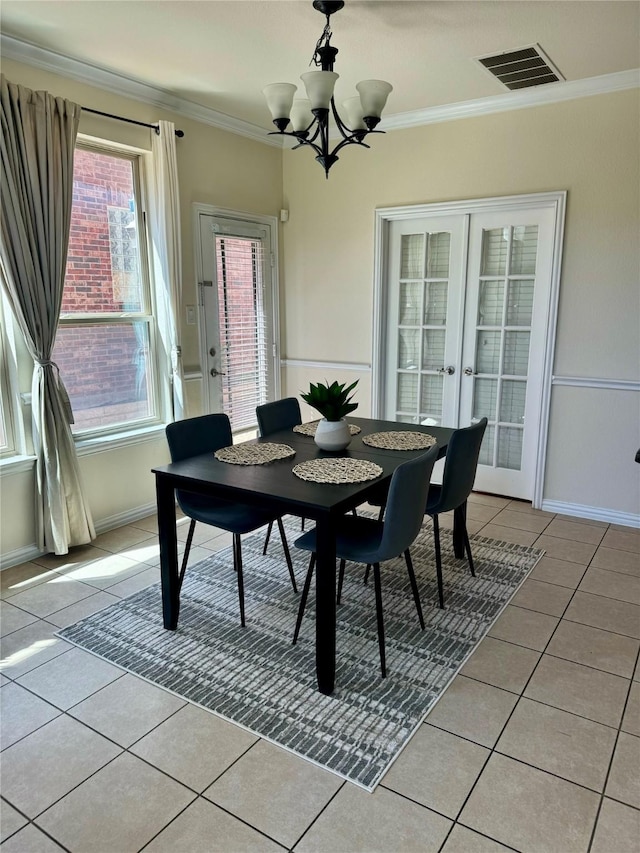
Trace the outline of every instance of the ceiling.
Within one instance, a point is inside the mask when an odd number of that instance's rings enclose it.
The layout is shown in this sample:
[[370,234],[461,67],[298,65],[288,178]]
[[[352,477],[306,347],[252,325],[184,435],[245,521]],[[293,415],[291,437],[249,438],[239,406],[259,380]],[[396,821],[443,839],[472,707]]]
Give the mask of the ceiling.
[[[52,0],[2,0],[0,23],[2,34],[149,85],[178,98],[262,128],[272,129],[261,89],[269,82],[301,82],[324,24],[324,17],[313,9],[309,0]],[[568,81],[583,81],[640,67],[640,4],[631,0],[555,0],[470,0],[444,0],[346,0],[345,8],[332,17],[333,45],[340,50],[334,69],[341,75],[336,87],[336,103],[356,93],[355,85],[360,79],[381,78],[394,84],[385,112],[386,117],[482,99],[513,96],[474,59],[537,43]]]

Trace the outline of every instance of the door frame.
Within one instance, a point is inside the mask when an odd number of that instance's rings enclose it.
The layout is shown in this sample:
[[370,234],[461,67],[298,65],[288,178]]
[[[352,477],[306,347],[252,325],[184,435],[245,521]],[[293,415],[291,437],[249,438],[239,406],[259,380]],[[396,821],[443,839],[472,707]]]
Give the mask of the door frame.
[[252,222],[260,225],[269,226],[270,240],[272,307],[270,319],[273,331],[273,351],[272,358],[274,399],[279,399],[281,391],[280,325],[279,266],[278,243],[279,245],[278,218],[274,216],[238,211],[202,203],[194,202],[192,206],[192,220],[194,253],[197,323],[199,342],[198,348],[202,380],[202,399],[203,411],[211,412],[211,403],[206,368],[208,360],[205,317],[202,295],[203,283],[202,256],[200,238],[200,216],[204,215],[223,218],[240,222]]
[[543,351],[542,384],[537,427],[538,438],[535,454],[534,486],[532,504],[535,509],[541,507],[543,495],[550,405],[561,271],[567,190],[425,204],[378,208],[375,211],[372,355],[372,417],[381,417],[385,392],[384,342],[387,322],[387,304],[386,271],[389,254],[389,226],[392,221],[418,219],[426,216],[467,215],[482,212],[509,212],[531,207],[545,207],[554,210],[554,226],[551,279],[547,303],[545,338],[541,345]]

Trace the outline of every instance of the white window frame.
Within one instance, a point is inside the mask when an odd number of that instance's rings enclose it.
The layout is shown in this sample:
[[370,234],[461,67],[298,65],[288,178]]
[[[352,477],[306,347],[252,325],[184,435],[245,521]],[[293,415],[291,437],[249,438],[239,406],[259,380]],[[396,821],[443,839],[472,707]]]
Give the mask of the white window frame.
[[150,151],[82,135],[78,135],[75,148],[122,158],[131,162],[134,183],[136,223],[139,236],[139,259],[142,283],[144,311],[134,313],[127,312],[72,314],[60,314],[59,329],[87,325],[131,325],[135,322],[146,322],[148,329],[149,348],[148,363],[153,375],[150,384],[150,401],[153,413],[148,417],[97,428],[78,430],[74,431],[74,440],[79,450],[84,448],[88,451],[96,445],[104,442],[109,444],[120,443],[128,437],[133,440],[150,431],[155,432],[162,429],[167,420],[169,390],[163,363],[156,307],[157,303],[148,243],[149,239],[147,220],[148,197],[147,192]]

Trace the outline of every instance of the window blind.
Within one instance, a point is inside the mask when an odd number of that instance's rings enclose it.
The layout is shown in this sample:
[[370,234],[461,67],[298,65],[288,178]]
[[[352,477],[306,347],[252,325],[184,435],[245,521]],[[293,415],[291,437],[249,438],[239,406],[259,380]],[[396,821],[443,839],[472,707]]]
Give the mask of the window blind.
[[255,407],[267,401],[268,379],[268,347],[264,300],[264,267],[265,255],[262,242],[258,239],[233,236],[216,236],[216,254],[221,355],[223,410],[229,415],[233,432],[250,428],[256,425]]

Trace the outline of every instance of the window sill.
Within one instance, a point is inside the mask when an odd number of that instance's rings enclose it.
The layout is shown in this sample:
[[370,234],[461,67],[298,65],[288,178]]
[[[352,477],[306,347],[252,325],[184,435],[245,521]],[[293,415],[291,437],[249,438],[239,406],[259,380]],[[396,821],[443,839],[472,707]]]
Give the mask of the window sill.
[[86,456],[95,453],[108,451],[156,440],[164,436],[165,424],[157,424],[152,426],[105,435],[93,438],[76,439],[76,449],[78,457]]
[[4,476],[22,473],[33,470],[36,458],[32,455],[13,455],[0,458],[0,473]]

